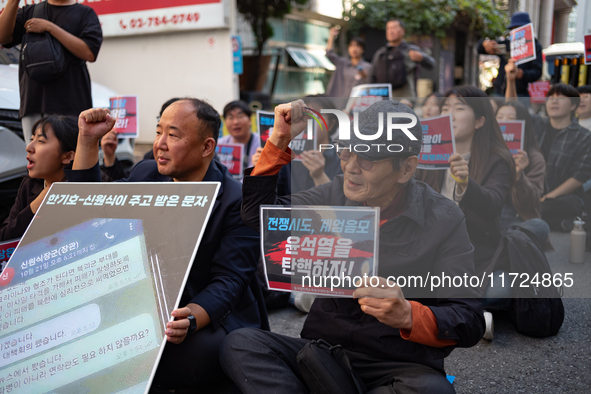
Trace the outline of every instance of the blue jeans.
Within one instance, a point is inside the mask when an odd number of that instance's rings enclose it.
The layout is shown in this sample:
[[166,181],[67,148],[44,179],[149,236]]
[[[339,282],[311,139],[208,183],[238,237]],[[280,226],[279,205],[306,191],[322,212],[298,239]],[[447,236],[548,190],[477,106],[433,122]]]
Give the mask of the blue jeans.
[[544,244],[549,235],[550,229],[549,225],[542,219],[536,218],[524,221],[520,218],[512,205],[504,205],[501,216],[501,226],[503,230],[506,230],[514,224],[532,232],[537,237],[541,244]]

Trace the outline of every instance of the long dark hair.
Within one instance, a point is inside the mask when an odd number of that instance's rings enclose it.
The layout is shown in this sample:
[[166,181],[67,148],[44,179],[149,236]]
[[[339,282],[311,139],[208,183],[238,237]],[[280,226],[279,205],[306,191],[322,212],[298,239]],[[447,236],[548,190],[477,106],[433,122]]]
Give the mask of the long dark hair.
[[525,120],[524,150],[530,155],[533,151],[541,152],[535,136],[533,128],[533,121],[529,112],[525,106],[517,101],[510,101],[504,103],[498,108],[497,113],[501,108],[506,106],[510,106],[514,108],[516,112],[516,118],[519,120]]
[[[472,108],[476,119],[483,117],[485,118],[484,125],[474,133],[471,146],[471,156],[469,162],[469,169],[470,177],[481,185],[485,176],[485,171],[492,155],[499,155],[502,159],[506,161],[511,170],[511,186],[515,178],[515,167],[514,160],[505,142],[494,114],[492,106],[486,94],[478,88],[466,85],[450,88],[443,97],[448,98],[453,95],[461,101]],[[418,170],[416,177],[433,187],[436,191],[440,192],[445,179],[445,171],[423,170],[423,171]],[[475,100],[466,100],[466,98],[479,98]]]
[[50,126],[60,145],[61,153],[65,153],[76,150],[79,130],[78,125],[78,120],[75,116],[51,115],[38,120],[33,126],[32,130],[33,136],[37,129],[41,129],[44,134],[48,125]]

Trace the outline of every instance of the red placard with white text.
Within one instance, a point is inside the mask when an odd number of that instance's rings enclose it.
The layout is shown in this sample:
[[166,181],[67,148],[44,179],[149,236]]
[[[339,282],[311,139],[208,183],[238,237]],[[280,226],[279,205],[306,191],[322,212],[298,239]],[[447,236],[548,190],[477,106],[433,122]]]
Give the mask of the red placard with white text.
[[508,147],[512,154],[517,154],[519,150],[523,150],[524,130],[525,122],[521,120],[517,121],[510,121],[498,122],[505,141],[506,141]]
[[418,169],[432,170],[445,169],[450,167],[448,160],[455,152],[455,140],[453,134],[453,128],[450,114],[428,119],[421,120],[423,137],[421,152],[419,156],[419,163],[417,167]]
[[[99,18],[104,36],[108,37],[163,32],[183,30],[207,29],[228,27],[228,8],[225,3],[229,0],[77,0],[82,4],[93,8]],[[40,4],[42,0],[20,0],[19,7],[30,4]],[[0,13],[4,10],[6,1],[1,1],[0,6]]]
[[511,29],[510,36],[511,58],[515,60],[516,65],[522,64],[536,59],[536,55],[535,46],[533,25],[531,23],[512,30]]
[[[6,264],[9,260],[13,253],[19,243],[20,239],[13,240],[0,243],[0,273]],[[0,286],[2,280],[0,277]]]
[[241,179],[243,171],[242,167],[243,163],[243,158],[244,148],[243,144],[231,143],[218,143],[216,147],[216,152],[221,163],[227,167],[230,173],[234,178]]
[[550,88],[550,81],[536,81],[538,82],[528,83],[528,92],[530,96],[530,103],[542,104],[546,102],[546,95]]
[[137,96],[120,96],[116,97],[110,98],[110,105],[111,115],[117,119],[114,128],[117,132],[119,138],[137,138],[139,134],[138,113],[138,107]]
[[585,58],[585,64],[587,65],[591,64],[591,35],[585,35],[584,38]]

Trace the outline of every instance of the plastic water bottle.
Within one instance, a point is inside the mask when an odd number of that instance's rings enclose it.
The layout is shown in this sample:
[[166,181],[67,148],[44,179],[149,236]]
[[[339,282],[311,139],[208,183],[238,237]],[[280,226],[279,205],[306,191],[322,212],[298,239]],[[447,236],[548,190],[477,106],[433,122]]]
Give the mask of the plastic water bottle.
[[576,217],[574,221],[574,227],[570,234],[570,263],[584,263],[584,256],[586,245],[586,233],[582,226],[586,223],[581,220],[581,217]]

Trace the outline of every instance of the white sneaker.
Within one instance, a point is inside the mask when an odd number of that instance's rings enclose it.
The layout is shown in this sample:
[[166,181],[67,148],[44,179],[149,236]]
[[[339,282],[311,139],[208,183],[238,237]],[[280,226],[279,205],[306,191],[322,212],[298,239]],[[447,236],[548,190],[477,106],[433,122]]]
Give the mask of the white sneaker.
[[309,313],[311,307],[317,295],[305,293],[297,293],[292,293],[292,297],[290,301],[299,310],[305,313]]
[[487,340],[492,341],[494,334],[494,328],[493,317],[492,313],[488,312],[489,311],[484,311],[484,316],[486,325],[486,329],[483,338]]

